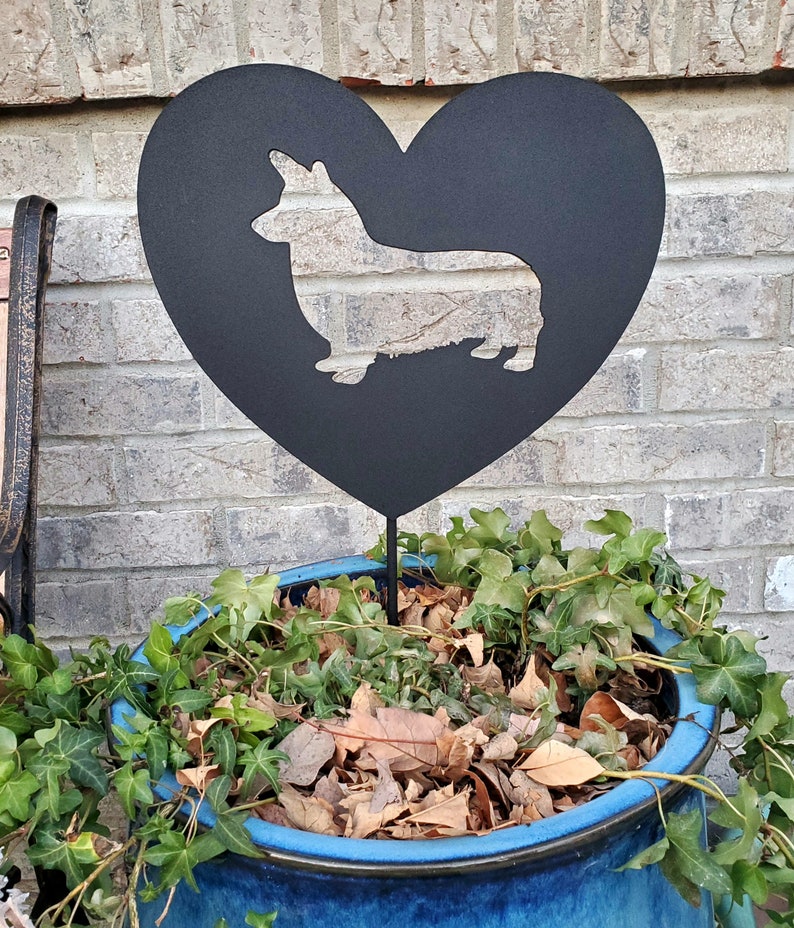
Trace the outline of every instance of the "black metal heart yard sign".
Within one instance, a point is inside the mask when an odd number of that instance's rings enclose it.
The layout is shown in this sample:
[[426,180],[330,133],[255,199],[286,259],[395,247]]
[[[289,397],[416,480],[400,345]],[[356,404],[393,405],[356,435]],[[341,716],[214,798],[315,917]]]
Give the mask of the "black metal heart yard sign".
[[655,144],[640,118],[613,93],[580,79],[554,74],[509,75],[472,87],[439,109],[404,152],[377,114],[351,91],[316,73],[278,65],[249,65],[219,72],[194,84],[172,101],[157,121],[144,149],[139,178],[139,219],[148,264],[167,310],[198,363],[236,406],[282,446],[341,488],[392,520],[452,487],[507,452],[562,408],[596,372],[624,331],[642,296],[656,259],[664,217],[664,180]]

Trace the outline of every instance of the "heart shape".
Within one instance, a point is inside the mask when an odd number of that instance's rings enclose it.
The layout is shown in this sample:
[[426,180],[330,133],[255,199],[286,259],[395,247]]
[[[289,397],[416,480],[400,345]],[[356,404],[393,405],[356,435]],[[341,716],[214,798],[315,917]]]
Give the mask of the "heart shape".
[[[567,403],[598,370],[631,319],[653,270],[664,220],[664,178],[655,144],[640,118],[614,94],[597,85],[561,74],[513,74],[471,87],[444,106],[425,124],[405,153],[375,112],[352,92],[322,75],[284,65],[248,65],[217,72],[186,89],[166,107],[148,136],[139,173],[139,217],[145,253],[158,291],[177,329],[200,366],[239,409],[288,451],[347,492],[391,519],[416,508],[485,467],[526,438]],[[531,370],[505,370],[508,350],[488,361],[470,355],[482,338],[392,358],[379,355],[359,383],[337,383],[315,365],[328,355],[328,343],[301,313],[292,278],[289,246],[264,240],[251,224],[278,204],[285,181],[269,159],[271,151],[283,152],[307,168],[319,160],[358,212],[370,237],[382,245],[419,252],[479,251],[508,253],[531,266],[542,284],[542,325]]]

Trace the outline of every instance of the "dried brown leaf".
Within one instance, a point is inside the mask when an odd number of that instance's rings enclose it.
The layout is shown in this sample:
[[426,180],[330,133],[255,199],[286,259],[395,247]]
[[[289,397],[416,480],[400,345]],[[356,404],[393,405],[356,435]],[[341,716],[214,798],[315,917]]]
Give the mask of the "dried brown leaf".
[[536,748],[516,769],[527,770],[533,779],[546,786],[570,786],[582,784],[606,772],[602,765],[584,750],[550,739]]
[[607,693],[603,692],[596,692],[587,700],[582,709],[580,718],[579,727],[582,731],[600,731],[601,728],[592,716],[599,716],[618,730],[623,729],[628,721],[642,717],[628,706]]
[[377,763],[378,779],[373,791],[369,810],[374,813],[380,813],[388,806],[397,804],[404,805],[405,799],[402,789],[394,778],[387,762],[382,761]]
[[186,736],[187,740],[186,749],[192,756],[197,758],[204,756],[204,737],[211,728],[221,720],[217,718],[206,720],[190,720]]
[[279,803],[283,808],[290,823],[299,829],[319,834],[341,836],[343,830],[334,822],[333,809],[324,800],[313,797],[304,796],[288,784],[284,784],[279,794]]
[[340,590],[330,587],[326,587],[320,588],[313,585],[305,595],[305,602],[308,607],[320,613],[323,619],[329,618],[338,608],[341,592]]
[[483,760],[495,761],[500,760],[510,760],[514,757],[518,750],[518,743],[516,739],[507,732],[501,732],[496,735],[483,747],[482,754]]
[[485,641],[484,636],[480,633],[471,633],[460,639],[456,644],[458,648],[466,648],[471,656],[474,668],[478,668],[482,666],[484,659],[484,645]]
[[469,798],[471,790],[467,788],[457,793],[452,793],[452,784],[447,787],[433,791],[427,795],[418,808],[405,818],[406,822],[421,824],[442,826],[464,832],[468,829],[467,823],[469,812]]
[[280,781],[301,786],[309,786],[315,782],[321,769],[332,757],[336,749],[336,743],[332,734],[319,728],[316,719],[300,724],[277,745],[277,749],[285,752],[290,758],[289,762],[280,761]]
[[480,667],[475,668],[464,666],[461,669],[461,674],[468,683],[478,687],[489,694],[506,692],[501,670],[494,662],[492,657],[488,663]]
[[348,719],[340,722],[323,722],[324,729],[334,735],[337,746],[347,751],[360,753],[358,764],[363,770],[368,764],[368,757],[372,762],[370,769],[380,761],[387,761],[393,771],[426,770],[442,763],[442,756],[437,743],[450,729],[434,717],[398,707],[376,708],[375,718],[360,710],[351,710]]
[[221,775],[221,769],[219,764],[213,765],[203,765],[191,768],[184,768],[176,771],[175,778],[180,785],[192,787],[202,794],[209,783],[214,779]]
[[508,698],[519,708],[533,710],[539,707],[540,701],[540,691],[548,688],[537,672],[534,655],[532,655],[529,660],[524,674],[521,680],[508,691]]
[[283,704],[279,702],[269,693],[262,692],[249,697],[247,705],[265,712],[277,719],[289,718],[295,721],[301,721],[301,711],[306,704],[305,703],[295,704]]
[[530,806],[535,809],[540,817],[546,818],[554,814],[552,797],[547,787],[529,777],[525,771],[519,769],[512,771],[509,781],[510,790],[508,795],[511,802],[517,803],[525,809]]
[[364,712],[372,716],[375,716],[375,710],[385,706],[384,701],[377,692],[369,683],[364,681],[353,694],[350,701],[350,708]]

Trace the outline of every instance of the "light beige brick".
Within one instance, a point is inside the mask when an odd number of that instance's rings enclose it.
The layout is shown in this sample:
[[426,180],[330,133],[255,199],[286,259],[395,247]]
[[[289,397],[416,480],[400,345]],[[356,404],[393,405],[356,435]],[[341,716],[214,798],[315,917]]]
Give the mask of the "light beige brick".
[[687,74],[691,76],[726,74],[757,73],[771,66],[775,36],[768,20],[768,0],[710,0],[695,4],[693,12],[690,51]]
[[202,411],[199,379],[192,375],[170,376],[126,376],[115,374],[111,377],[87,373],[83,376],[71,374],[69,376],[45,377],[42,404],[42,428],[44,434],[56,436],[110,436],[128,434],[164,433],[200,429],[202,421]]
[[61,197],[76,197],[85,194],[83,173],[79,166],[76,135],[72,133],[54,132],[41,135],[20,135],[16,136],[0,135],[0,198],[15,199],[33,193],[56,200]]
[[5,28],[0,29],[0,102],[7,104],[28,105],[61,101],[71,97],[65,87],[58,50],[53,38],[53,24],[49,4],[34,0],[5,0],[2,13]]
[[111,636],[127,630],[122,583],[112,580],[95,580],[83,578],[79,582],[58,580],[39,582],[36,589],[36,630],[48,640],[55,638],[67,638],[70,645],[80,647],[80,639],[88,639],[97,635]]
[[81,0],[64,0],[79,77],[86,99],[148,96],[154,91],[142,8],[140,0],[92,0],[89,4]]
[[140,300],[115,300],[111,302],[112,323],[116,344],[116,359],[120,362],[161,361],[178,361],[189,360],[192,356],[176,330],[161,301],[142,299]]
[[48,364],[81,362],[92,363],[105,363],[113,359],[111,332],[101,305],[95,302],[75,302],[65,303],[48,303],[45,308],[44,363]]
[[412,5],[410,0],[394,0],[385,4],[380,0],[337,0],[340,69],[340,76],[374,80],[386,85],[401,85],[410,84],[412,80]]
[[774,337],[779,330],[781,314],[787,300],[788,282],[783,276],[720,275],[715,277],[701,274],[671,279],[653,278],[622,340],[622,343],[694,341],[715,341],[721,339],[757,339]]
[[159,0],[159,6],[166,65],[170,91],[175,93],[202,77],[221,69],[237,64],[237,46],[234,25],[234,12],[231,0]]
[[104,216],[72,217],[66,216],[58,220],[53,251],[51,283],[67,283],[146,280],[149,276],[143,253],[137,219],[131,216]]
[[666,507],[666,529],[672,549],[711,549],[737,547],[751,548],[761,545],[778,545],[785,543],[794,505],[794,489],[785,487],[740,490],[722,493],[711,491],[668,496]]
[[39,543],[38,562],[41,569],[88,569],[92,570],[129,569],[156,564],[163,567],[199,565],[213,563],[215,551],[212,513],[207,511],[192,511],[156,512],[143,510],[136,512],[114,512],[68,517],[46,517],[38,520]]
[[[304,209],[291,208],[288,202],[260,215],[251,225],[267,242],[289,242],[291,247],[290,258],[294,277],[310,277],[323,276],[338,279],[348,276],[365,274],[384,275],[399,271],[413,274],[417,271],[435,271],[439,272],[490,269],[496,270],[527,267],[519,259],[506,253],[466,250],[423,252],[382,245],[370,237],[354,206]],[[312,292],[324,293],[328,284]],[[413,290],[422,290],[430,288],[413,285]],[[402,280],[408,290],[411,282]]]
[[794,348],[783,347],[771,350],[745,351],[729,348],[718,348],[690,351],[672,348],[662,353],[659,374],[660,396],[660,408],[664,410],[749,409],[766,409],[791,406],[794,402]]
[[100,198],[113,199],[121,199],[134,198],[137,190],[137,174],[143,147],[146,140],[146,132],[117,131],[115,132],[94,132],[92,136],[96,173],[97,194]]
[[580,427],[571,432],[545,429],[545,441],[557,448],[553,470],[556,480],[564,484],[590,484],[696,480],[730,477],[756,477],[762,475],[764,467],[765,425],[751,421],[704,422],[697,425],[656,425]]
[[46,444],[41,448],[39,466],[39,505],[44,506],[103,506],[116,502],[116,480],[113,447],[108,445],[85,444],[69,445],[56,445]]
[[591,70],[588,52],[588,12],[590,8],[586,0],[572,0],[562,5],[556,0],[517,0],[513,5],[516,68],[520,71],[558,71],[580,77],[590,76]]
[[787,421],[776,421],[775,426],[775,437],[773,471],[776,476],[794,476],[794,420]]
[[481,82],[497,75],[496,53],[497,49],[497,0],[435,0],[430,4],[425,4],[425,27],[426,82],[439,85]]
[[285,567],[359,553],[376,541],[363,506],[355,505],[338,505],[232,508],[227,511],[228,537],[231,564],[240,566],[272,564],[276,572]]
[[293,65],[316,71],[322,70],[324,65],[321,27],[320,0],[289,0],[276,4],[269,0],[248,0],[248,20],[250,39],[250,52],[252,60],[272,63]]
[[644,350],[636,350],[614,353],[608,357],[590,381],[583,387],[581,391],[560,410],[557,417],[578,417],[611,413],[640,412],[644,406]]
[[462,487],[472,487],[475,493],[478,488],[488,487],[521,486],[542,485],[545,481],[544,450],[544,441],[542,437],[531,437],[461,484]]
[[229,429],[246,429],[255,428],[254,424],[222,393],[218,389],[213,387],[212,390],[212,398],[216,423],[219,427]]
[[125,447],[124,455],[131,497],[146,502],[211,498],[229,498],[252,499],[312,492],[318,486],[318,479],[312,471],[290,456],[269,439],[263,438],[243,441],[197,442],[177,438],[148,443],[138,442]]
[[790,253],[794,248],[794,196],[784,191],[764,191],[756,190],[736,194],[720,193],[689,194],[669,197],[666,227],[660,254],[669,257],[721,256]]
[[660,153],[666,175],[677,175],[743,173],[775,173],[788,171],[788,139],[790,110],[783,106],[755,107],[751,109],[733,110],[712,109],[696,110],[676,109],[665,112],[643,112],[642,116],[651,131]]
[[682,0],[601,0],[601,13],[599,78],[603,80],[639,77],[674,76],[679,73],[673,62],[673,53],[678,11]]

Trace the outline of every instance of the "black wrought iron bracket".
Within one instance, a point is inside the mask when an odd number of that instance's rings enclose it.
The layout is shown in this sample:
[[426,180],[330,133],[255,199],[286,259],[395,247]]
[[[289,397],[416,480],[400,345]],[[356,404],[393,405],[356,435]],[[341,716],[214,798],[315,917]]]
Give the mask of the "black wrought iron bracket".
[[35,617],[36,514],[44,300],[50,267],[57,212],[54,204],[38,196],[28,196],[17,203],[12,230],[0,230],[0,370],[0,391],[4,392],[0,409],[4,410],[4,446],[0,495],[0,573],[4,577],[3,608],[3,630],[28,636]]

